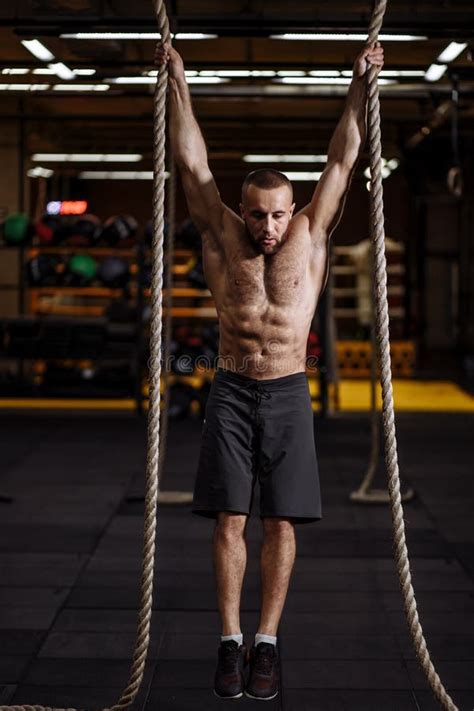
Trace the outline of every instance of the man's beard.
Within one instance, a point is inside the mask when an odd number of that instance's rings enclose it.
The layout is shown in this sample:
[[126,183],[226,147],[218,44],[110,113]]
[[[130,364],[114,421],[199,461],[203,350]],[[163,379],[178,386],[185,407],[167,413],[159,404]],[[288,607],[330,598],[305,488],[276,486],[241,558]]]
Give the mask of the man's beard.
[[245,229],[247,237],[250,242],[255,249],[261,254],[265,256],[270,256],[278,252],[280,248],[282,243],[276,240],[274,240],[272,245],[267,246],[263,244],[263,242],[255,238],[251,233],[248,228],[247,224],[245,222]]

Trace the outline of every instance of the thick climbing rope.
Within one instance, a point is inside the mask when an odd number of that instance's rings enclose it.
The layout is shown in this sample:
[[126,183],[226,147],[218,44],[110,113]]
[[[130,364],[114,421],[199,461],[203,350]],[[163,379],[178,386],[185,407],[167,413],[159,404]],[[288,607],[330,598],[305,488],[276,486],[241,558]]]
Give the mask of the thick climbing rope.
[[[142,682],[149,644],[152,607],[156,524],[156,511],[158,487],[158,471],[160,440],[160,395],[162,315],[163,253],[165,174],[166,99],[168,76],[166,66],[159,71],[154,96],[154,129],[153,152],[154,168],[153,191],[153,224],[150,342],[149,376],[150,386],[148,421],[148,450],[147,455],[143,558],[142,565],[141,598],[136,644],[127,685],[117,704],[102,711],[117,711],[128,708],[135,700]],[[155,0],[154,5],[161,38],[166,42],[170,42],[170,30],[164,0]],[[9,706],[1,705],[0,711],[77,711],[72,708],[60,709],[38,705],[17,705]]]
[[[400,490],[391,370],[385,248],[381,153],[380,108],[376,66],[370,66],[368,73],[368,126],[371,180],[370,199],[371,236],[374,242],[375,258],[376,328],[381,368],[382,410],[385,441],[385,454],[394,538],[395,557],[400,584],[403,596],[405,613],[415,652],[432,690],[442,708],[448,711],[458,711],[457,707],[445,689],[434,667],[429,654],[418,615],[416,601],[411,579]],[[376,0],[370,23],[367,45],[371,46],[376,41],[381,28],[388,0]]]
[[166,287],[166,297],[165,301],[166,313],[164,324],[162,368],[164,388],[160,427],[161,435],[161,443],[159,451],[159,482],[161,479],[166,456],[169,421],[170,379],[170,363],[171,349],[173,296],[172,298],[173,276],[172,268],[173,264],[176,196],[176,173],[174,160],[170,153],[168,168],[167,213],[167,234],[164,263]]

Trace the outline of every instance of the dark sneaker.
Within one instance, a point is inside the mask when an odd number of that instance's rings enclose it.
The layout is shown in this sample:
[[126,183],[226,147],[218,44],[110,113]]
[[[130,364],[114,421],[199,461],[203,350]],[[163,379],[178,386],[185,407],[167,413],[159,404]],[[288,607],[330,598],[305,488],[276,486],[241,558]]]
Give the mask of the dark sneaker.
[[242,698],[244,686],[244,670],[247,660],[247,649],[245,644],[239,646],[238,642],[234,640],[222,641],[218,649],[218,658],[215,676],[214,692],[219,698],[232,699]]
[[278,653],[275,645],[263,642],[260,642],[257,647],[252,646],[249,658],[250,669],[249,678],[245,689],[245,693],[248,697],[261,700],[271,700],[277,696],[279,689],[279,664]]

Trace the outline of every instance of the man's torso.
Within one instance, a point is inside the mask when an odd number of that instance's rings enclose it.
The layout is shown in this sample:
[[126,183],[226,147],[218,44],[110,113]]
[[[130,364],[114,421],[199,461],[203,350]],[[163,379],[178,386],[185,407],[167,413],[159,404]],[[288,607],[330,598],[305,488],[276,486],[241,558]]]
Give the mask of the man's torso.
[[222,235],[218,245],[210,235],[203,235],[203,261],[205,278],[214,298],[220,325],[219,363],[222,367],[255,378],[274,378],[305,371],[307,337],[319,295],[324,285],[327,272],[327,246],[325,240],[315,241],[311,239],[306,216],[299,214],[291,220],[283,245],[275,254],[266,256],[258,252],[247,235],[244,222],[234,213],[226,208]]

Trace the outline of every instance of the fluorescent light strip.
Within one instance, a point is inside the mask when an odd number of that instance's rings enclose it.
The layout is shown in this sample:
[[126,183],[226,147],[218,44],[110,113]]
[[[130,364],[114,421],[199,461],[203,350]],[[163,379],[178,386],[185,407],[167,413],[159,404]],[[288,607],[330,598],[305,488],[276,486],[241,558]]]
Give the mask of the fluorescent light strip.
[[56,91],[66,91],[89,92],[101,92],[109,90],[110,86],[107,84],[57,84],[52,88]]
[[[40,68],[32,69],[32,73],[38,75],[54,75],[58,73],[54,69],[45,67]],[[96,69],[79,69],[75,68],[71,70],[75,75],[80,76],[91,76],[96,73]]]
[[432,82],[439,80],[443,75],[446,71],[447,65],[432,63],[428,69],[425,74],[425,80]]
[[[153,180],[153,171],[83,171],[79,173],[78,177],[82,179],[103,180]],[[169,178],[169,173],[165,171],[165,179]]]
[[276,76],[276,72],[272,70],[203,70],[199,72],[199,76],[204,77],[210,77],[214,76],[218,77],[239,78],[243,77],[248,78],[273,77]]
[[104,80],[112,84],[146,84],[151,85],[156,83],[156,78],[149,76],[125,76],[121,77],[113,77],[107,78]]
[[27,68],[5,68],[1,70],[1,74],[6,75],[21,75],[28,74],[30,70]]
[[[157,77],[159,71],[155,70],[149,70],[151,71],[146,71],[142,72],[142,75],[145,76],[153,77]],[[185,77],[192,76],[196,76],[198,75],[198,71],[194,70],[187,70],[186,68],[185,73]]]
[[[79,32],[77,33],[65,33],[60,35],[61,38],[75,39],[80,40],[160,40],[162,34],[154,32]],[[195,40],[214,39],[219,35],[202,33],[178,33],[170,36],[175,39],[180,40]]]
[[[314,85],[349,85],[353,81],[349,78],[337,77],[329,78],[331,77],[296,77],[294,78],[286,77],[274,79],[273,81],[278,83],[289,84]],[[378,83],[382,85],[393,84],[397,82],[394,80],[386,79],[379,79]]]
[[27,171],[27,176],[29,177],[36,178],[40,177],[44,178],[48,178],[55,174],[53,170],[45,168],[38,166],[34,167],[34,168]]
[[303,171],[282,171],[285,176],[291,181],[316,181],[320,179],[323,171],[318,172],[318,171],[307,172]]
[[49,68],[53,70],[53,71],[60,79],[67,80],[71,80],[76,78],[76,74],[68,67],[64,63],[60,62],[49,64]]
[[22,40],[21,43],[26,49],[38,59],[45,62],[53,62],[55,58],[53,54],[39,41],[36,38],[31,40]]
[[307,72],[300,70],[281,70],[276,73],[280,77],[292,77],[305,76]]
[[50,88],[50,84],[25,84],[19,83],[17,84],[0,84],[0,91],[44,91]]
[[[381,70],[378,76],[384,78],[415,77],[422,76],[426,75],[424,70]],[[344,70],[340,73],[345,77],[352,77],[353,73],[352,70]]]
[[[132,77],[123,77],[107,78],[105,81],[115,84],[130,85],[154,85],[156,82],[156,77],[150,76],[138,76]],[[197,75],[199,76],[186,75],[187,82],[191,84],[210,84],[225,83],[231,80],[216,76],[205,76]]]
[[195,40],[214,39],[218,38],[218,35],[214,34],[198,33],[178,33],[173,35],[174,39],[179,40]]
[[309,72],[309,76],[316,76],[321,77],[325,76],[330,77],[337,77],[341,75],[340,71],[336,70],[313,70]]
[[75,154],[53,153],[36,153],[31,156],[31,160],[35,162],[138,162],[144,157],[140,154]]
[[327,159],[327,155],[293,154],[295,155],[288,154],[284,155],[276,154],[247,154],[242,157],[242,161],[250,163],[326,163]]
[[[350,41],[359,41],[364,42],[367,38],[367,34],[339,33],[286,33],[277,35],[270,35],[271,39],[292,40],[307,40]],[[380,34],[377,38],[381,41],[406,41],[427,40],[428,36],[401,34],[397,35],[389,34]]]
[[451,62],[459,56],[464,50],[467,46],[467,43],[458,43],[453,41],[444,49],[442,53],[438,56],[437,61],[442,64]]

